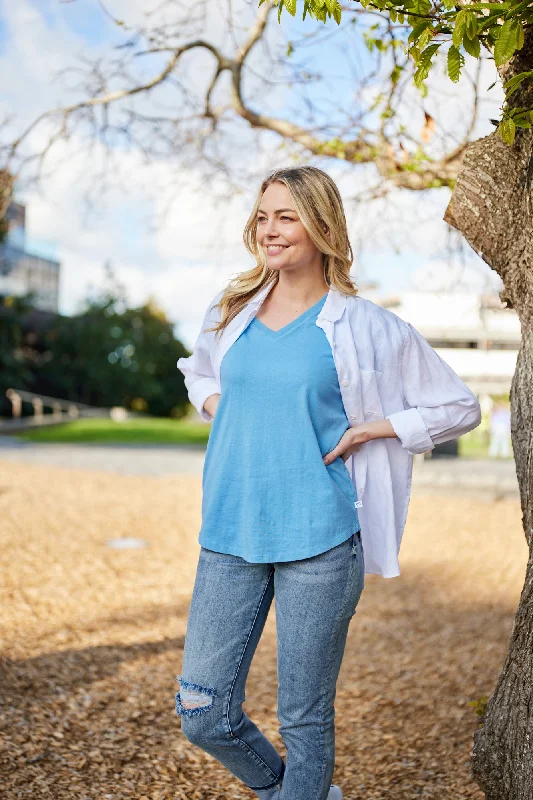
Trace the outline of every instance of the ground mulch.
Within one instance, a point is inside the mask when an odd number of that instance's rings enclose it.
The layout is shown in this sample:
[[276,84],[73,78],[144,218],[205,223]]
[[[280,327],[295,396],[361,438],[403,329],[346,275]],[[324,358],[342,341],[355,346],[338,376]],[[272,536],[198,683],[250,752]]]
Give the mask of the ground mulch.
[[[2,800],[203,800],[253,798],[253,794],[216,761],[184,739],[174,707],[189,603],[199,550],[201,480],[199,476],[132,477],[0,461],[1,580],[0,765]],[[478,723],[470,702],[491,692],[502,665],[525,572],[527,557],[518,500],[425,494],[412,499],[401,555],[402,577],[389,580],[367,575],[366,587],[352,623],[337,689],[336,712],[337,759],[334,780],[343,787],[345,800],[480,800],[483,796],[470,777],[469,758],[472,737]],[[277,729],[275,611],[273,606],[250,672],[244,708],[285,756],[285,750]],[[144,538],[150,545],[142,550],[111,550],[104,542],[124,535]]]

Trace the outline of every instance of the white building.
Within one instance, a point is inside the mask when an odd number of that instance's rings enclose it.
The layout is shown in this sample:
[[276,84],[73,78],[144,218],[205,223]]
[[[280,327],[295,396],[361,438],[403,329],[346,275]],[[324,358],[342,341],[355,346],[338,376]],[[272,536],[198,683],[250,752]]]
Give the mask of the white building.
[[379,296],[371,289],[366,291],[362,288],[360,293],[390,310],[413,325],[428,341],[436,351],[480,398],[487,395],[508,393],[515,369],[521,335],[520,324],[516,312],[503,306],[497,294],[486,295],[469,292],[406,291],[390,296]]

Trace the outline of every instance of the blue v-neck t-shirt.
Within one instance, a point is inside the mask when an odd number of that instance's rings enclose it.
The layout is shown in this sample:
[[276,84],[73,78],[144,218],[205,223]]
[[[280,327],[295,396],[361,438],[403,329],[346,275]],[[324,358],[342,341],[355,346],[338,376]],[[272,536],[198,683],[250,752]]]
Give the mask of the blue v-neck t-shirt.
[[220,372],[221,395],[211,427],[204,464],[202,483],[202,522],[198,542],[207,549],[239,556],[249,562],[270,563],[297,560],[317,555],[341,543],[359,529],[355,490],[345,463],[340,456],[326,466],[322,457],[334,448],[349,426],[342,399],[331,348],[325,333],[315,322],[328,294],[290,323],[275,332],[254,317],[223,357]]

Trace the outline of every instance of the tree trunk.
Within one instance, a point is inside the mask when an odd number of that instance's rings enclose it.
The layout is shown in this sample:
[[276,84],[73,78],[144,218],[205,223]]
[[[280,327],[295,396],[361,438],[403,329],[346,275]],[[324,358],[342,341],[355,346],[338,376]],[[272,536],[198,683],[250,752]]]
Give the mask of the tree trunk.
[[[523,518],[524,531],[530,550],[525,583],[515,620],[509,650],[497,686],[487,706],[482,726],[475,734],[472,755],[473,775],[489,800],[532,800],[533,796],[533,130],[518,130],[514,144],[508,147],[495,132],[469,146],[444,219],[461,231],[474,250],[501,276],[505,287],[501,297],[516,309],[522,328],[522,340],[511,388],[511,429]],[[533,67],[533,32],[529,29],[523,49],[499,72],[504,80]],[[515,107],[533,107],[533,88],[530,81],[512,96]],[[503,530],[501,547],[505,547],[505,534]]]

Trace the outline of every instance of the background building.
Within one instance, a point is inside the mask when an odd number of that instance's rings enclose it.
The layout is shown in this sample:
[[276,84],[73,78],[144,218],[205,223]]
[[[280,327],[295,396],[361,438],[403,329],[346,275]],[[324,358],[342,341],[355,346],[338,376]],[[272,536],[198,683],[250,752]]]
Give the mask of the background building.
[[22,296],[32,291],[35,293],[34,306],[47,311],[58,312],[60,262],[26,251],[26,231],[25,224],[26,214],[25,207],[18,203],[11,203],[7,212],[7,231],[5,239],[0,245],[0,296]]
[[362,288],[361,294],[389,309],[414,326],[478,397],[508,394],[515,369],[521,335],[519,319],[513,310],[504,307],[497,294],[477,294],[473,292],[407,291],[390,296],[378,295],[376,290]]

